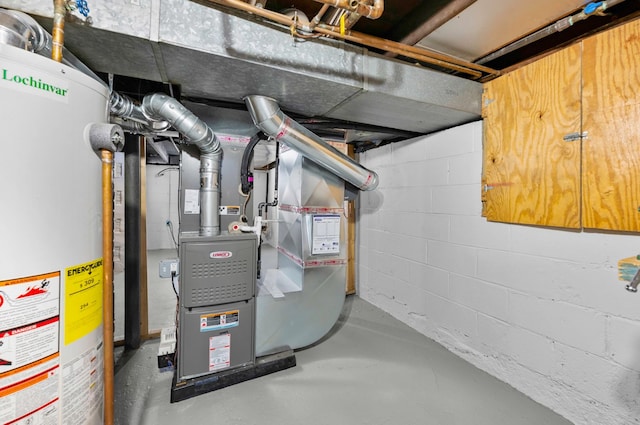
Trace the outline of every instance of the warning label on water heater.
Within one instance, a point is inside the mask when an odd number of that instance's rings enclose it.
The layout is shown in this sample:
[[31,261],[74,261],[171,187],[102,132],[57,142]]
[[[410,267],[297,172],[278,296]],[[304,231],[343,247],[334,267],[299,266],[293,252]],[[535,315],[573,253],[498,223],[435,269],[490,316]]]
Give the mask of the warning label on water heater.
[[0,282],[0,401],[0,423],[6,424],[10,423],[57,424],[59,411],[60,360],[59,356],[60,286],[60,272],[54,272]]

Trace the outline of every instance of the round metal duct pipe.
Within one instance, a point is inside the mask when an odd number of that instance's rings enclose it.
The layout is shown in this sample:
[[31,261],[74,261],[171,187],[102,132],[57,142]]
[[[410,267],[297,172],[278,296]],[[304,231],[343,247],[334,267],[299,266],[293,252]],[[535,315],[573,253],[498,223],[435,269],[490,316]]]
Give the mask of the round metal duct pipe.
[[374,190],[378,184],[378,175],[374,172],[367,169],[335,149],[316,135],[283,113],[274,99],[264,96],[252,95],[244,98],[246,104],[253,120],[254,124],[266,134],[273,137],[310,160],[348,182],[361,190]]

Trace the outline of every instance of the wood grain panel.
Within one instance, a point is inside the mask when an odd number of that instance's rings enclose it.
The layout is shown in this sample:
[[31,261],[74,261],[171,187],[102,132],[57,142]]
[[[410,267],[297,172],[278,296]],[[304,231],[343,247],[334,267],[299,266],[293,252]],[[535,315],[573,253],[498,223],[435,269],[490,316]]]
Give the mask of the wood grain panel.
[[580,132],[581,96],[581,45],[574,45],[485,84],[483,100],[484,133],[483,190],[484,212],[488,220],[495,221],[572,228],[580,228],[580,141],[565,142],[562,137],[569,133]]
[[583,80],[584,130],[589,132],[588,139],[583,142],[583,227],[588,228],[640,232],[640,39],[640,21],[634,21],[625,25],[584,40]]

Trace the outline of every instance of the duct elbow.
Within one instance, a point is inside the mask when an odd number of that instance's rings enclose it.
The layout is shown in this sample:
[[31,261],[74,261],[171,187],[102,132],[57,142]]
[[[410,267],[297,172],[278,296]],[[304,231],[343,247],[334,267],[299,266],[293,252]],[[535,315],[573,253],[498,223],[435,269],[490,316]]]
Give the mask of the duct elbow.
[[328,144],[319,137],[283,113],[274,99],[258,95],[252,95],[244,98],[246,104],[255,125],[268,135],[283,143],[303,156],[363,191],[376,189],[378,183],[378,177],[376,173],[360,165]]
[[219,142],[210,127],[203,121],[185,107],[176,99],[161,93],[156,93],[147,96],[143,99],[142,108],[143,113],[151,120],[167,120],[179,133],[183,134],[185,138],[198,147],[201,153],[218,155],[222,152]]
[[277,103],[273,98],[257,95],[244,96],[244,100],[253,121],[256,126],[266,134],[274,136],[278,134],[282,120],[276,120],[276,115],[281,111]]

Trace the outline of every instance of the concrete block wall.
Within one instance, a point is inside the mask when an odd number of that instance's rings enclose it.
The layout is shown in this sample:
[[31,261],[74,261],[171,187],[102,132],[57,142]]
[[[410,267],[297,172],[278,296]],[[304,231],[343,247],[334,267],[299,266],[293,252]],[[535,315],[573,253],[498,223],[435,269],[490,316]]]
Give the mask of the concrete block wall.
[[640,295],[627,292],[617,276],[617,260],[640,254],[640,235],[571,231],[487,222],[481,215],[482,122],[475,122],[429,136],[389,145],[361,154],[360,163],[380,174],[380,185],[377,191],[360,193],[358,219],[358,291],[361,297],[380,307],[473,364],[495,376],[579,425],[627,425],[640,423]]
[[178,204],[179,173],[176,166],[160,165],[152,165],[150,164],[146,166],[147,202],[147,250],[170,249],[175,248],[167,221],[172,221],[174,236],[177,242],[179,227]]

